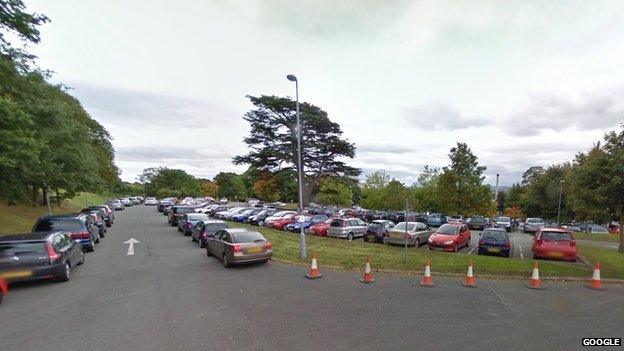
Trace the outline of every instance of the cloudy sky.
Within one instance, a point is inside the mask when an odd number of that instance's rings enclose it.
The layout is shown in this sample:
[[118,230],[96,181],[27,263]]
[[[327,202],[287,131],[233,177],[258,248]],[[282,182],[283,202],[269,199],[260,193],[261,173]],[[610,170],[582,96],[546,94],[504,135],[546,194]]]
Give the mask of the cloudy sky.
[[232,165],[231,158],[247,151],[242,139],[249,131],[241,116],[252,107],[245,96],[264,94],[294,96],[294,85],[284,77],[291,72],[300,79],[300,98],[324,108],[332,120],[341,123],[345,137],[357,145],[357,157],[349,163],[369,173],[379,168],[410,184],[425,165],[442,166],[448,164],[448,150],[458,141],[467,142],[486,167],[487,181],[493,184],[496,172],[501,174],[501,184],[513,184],[527,167],[566,161],[601,138],[604,132],[617,127],[624,119],[624,1],[553,1],[345,1],[69,0],[29,0],[29,7],[52,18],[42,29],[43,43],[32,48],[42,67],[56,71],[54,79],[73,87],[71,93],[80,99],[90,114],[112,132],[122,179],[133,181],[143,168],[160,165],[185,169],[196,176],[212,177],[220,171],[244,171],[244,167]]

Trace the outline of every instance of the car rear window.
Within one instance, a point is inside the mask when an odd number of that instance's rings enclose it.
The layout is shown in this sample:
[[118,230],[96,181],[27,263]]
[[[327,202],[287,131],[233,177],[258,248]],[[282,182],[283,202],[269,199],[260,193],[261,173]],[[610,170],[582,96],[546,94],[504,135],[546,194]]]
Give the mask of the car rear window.
[[572,236],[569,233],[557,232],[544,231],[543,233],[542,231],[540,238],[545,241],[569,241],[573,240]]
[[83,223],[79,219],[71,218],[54,218],[50,219],[43,219],[39,221],[33,231],[73,231],[82,230],[86,229]]
[[482,238],[485,239],[492,239],[496,241],[497,242],[503,242],[507,240],[507,237],[506,232],[502,231],[494,230],[487,230],[483,233]]
[[237,243],[247,243],[261,241],[266,241],[266,240],[260,233],[256,232],[241,232],[234,234],[234,242]]
[[187,216],[188,220],[196,221],[203,220],[208,220],[208,216],[204,214],[188,214]]
[[435,232],[438,234],[453,235],[457,235],[458,233],[458,226],[448,225],[443,225]]
[[211,232],[215,232],[224,229],[228,228],[228,225],[225,223],[208,223],[210,224],[206,224],[205,229],[206,227],[206,231]]
[[16,243],[0,243],[0,258],[4,258],[9,257],[18,256],[21,254],[34,254],[38,253],[45,254],[46,252],[44,242],[20,242]]
[[410,223],[406,224],[407,223],[403,222],[400,223],[398,223],[393,229],[393,230],[398,231],[405,231],[406,229],[406,225],[407,225],[407,232],[408,231],[412,231],[414,230],[415,224],[414,223]]
[[483,221],[485,220],[484,216],[472,216],[471,219],[473,221]]
[[336,220],[332,220],[331,224],[330,222],[330,227],[342,227],[344,222],[343,220],[337,219]]
[[368,227],[372,229],[382,229],[383,227],[384,226],[380,223],[376,222],[371,222]]
[[179,207],[178,209],[177,207],[176,213],[181,214],[192,213],[194,212],[194,208],[183,207]]

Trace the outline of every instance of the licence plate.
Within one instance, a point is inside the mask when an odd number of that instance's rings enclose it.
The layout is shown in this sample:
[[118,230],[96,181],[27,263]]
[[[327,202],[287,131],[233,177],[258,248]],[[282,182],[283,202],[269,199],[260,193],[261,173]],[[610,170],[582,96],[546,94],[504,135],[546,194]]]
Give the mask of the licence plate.
[[0,273],[0,277],[7,279],[22,278],[32,276],[33,272],[29,270],[18,270],[16,271],[12,271]]
[[552,252],[548,254],[550,255],[548,256],[553,257],[563,257],[563,254],[559,252]]
[[246,249],[247,253],[259,253],[263,251],[263,247],[250,247]]
[[497,253],[501,252],[500,251],[500,249],[498,248],[488,248],[488,252]]

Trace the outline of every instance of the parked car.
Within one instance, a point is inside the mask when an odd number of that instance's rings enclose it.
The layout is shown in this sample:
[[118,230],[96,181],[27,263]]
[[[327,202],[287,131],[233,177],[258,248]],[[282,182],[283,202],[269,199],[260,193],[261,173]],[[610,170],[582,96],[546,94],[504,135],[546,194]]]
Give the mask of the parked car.
[[387,220],[372,220],[368,225],[365,233],[363,237],[363,242],[370,242],[383,243],[384,239],[388,233],[396,224],[392,222]]
[[363,237],[366,231],[367,225],[365,222],[360,219],[356,218],[351,218],[343,219],[337,218],[333,219],[327,231],[327,236],[330,237],[345,238],[350,241],[357,237]]
[[427,243],[429,238],[433,232],[426,224],[419,222],[400,222],[395,227],[390,230],[388,234],[384,239],[384,244],[397,245],[406,245],[418,247],[423,244]]
[[219,201],[220,204],[225,204],[229,203],[229,199],[227,198],[221,198]]
[[93,205],[86,208],[91,209],[99,209],[103,211],[103,217],[105,221],[106,227],[111,227],[114,223],[114,213],[110,208],[109,206],[105,205]]
[[323,222],[312,225],[306,230],[305,231],[306,234],[310,234],[318,236],[325,236],[327,235],[327,231],[333,219],[329,219]]
[[40,217],[33,226],[32,232],[43,232],[60,231],[69,235],[72,239],[81,244],[83,249],[91,252],[95,250],[95,244],[100,242],[99,231],[91,216],[76,214],[70,214],[66,215],[55,215]]
[[133,202],[128,198],[121,198],[120,201],[125,205],[123,206],[128,207],[133,206]]
[[8,285],[7,281],[3,278],[0,277],[0,305],[6,296],[7,296],[8,292]]
[[321,223],[327,220],[328,218],[325,214],[319,214],[321,215],[305,216],[304,215],[303,219],[299,219],[296,221],[287,225],[287,230],[298,234],[303,226],[304,231],[312,225],[314,224]]
[[98,229],[99,236],[102,238],[104,237],[107,230],[106,229],[107,226],[105,218],[105,214],[103,210],[95,208],[84,208],[86,209],[82,209],[81,213],[87,214],[92,216],[95,223]]
[[226,222],[219,220],[204,220],[198,222],[193,228],[191,235],[191,240],[198,242],[200,248],[205,248],[207,240],[220,230],[230,228]]
[[195,213],[193,207],[185,206],[171,206],[170,210],[168,214],[168,221],[171,226],[177,226],[178,224],[179,219],[185,214],[191,213]]
[[469,221],[468,223],[469,229],[474,230],[482,230],[486,228],[486,223],[487,223],[484,216],[480,215],[475,215],[471,216]]
[[205,221],[209,220],[208,215],[199,213],[191,212],[193,213],[184,213],[178,220],[177,227],[178,231],[182,231],[186,237],[192,234],[193,227],[200,221]]
[[478,255],[494,254],[504,256],[510,258],[512,253],[511,240],[507,231],[503,228],[489,228],[480,233],[480,238],[478,246]]
[[211,208],[208,212],[209,216],[217,218],[216,217],[217,213],[229,210],[232,207],[223,205],[218,205],[217,207]]
[[114,211],[120,211],[125,209],[125,205],[119,200],[115,199],[116,200],[112,200],[106,201],[106,205],[110,206]]
[[173,206],[174,204],[174,203],[171,199],[167,198],[163,199],[157,204],[157,211],[159,212],[163,212],[165,207],[168,206]]
[[195,208],[195,212],[200,213],[210,214],[210,211],[215,208],[219,206],[220,205],[212,204],[207,204],[207,205],[197,208]]
[[446,216],[440,213],[431,213],[427,218],[427,225],[431,227],[438,227],[443,225],[448,222]]
[[511,232],[511,218],[509,217],[502,216],[497,218],[496,218],[494,223],[494,227],[503,229],[507,232]]
[[232,216],[231,219],[232,221],[241,222],[246,222],[249,217],[253,215],[255,215],[262,211],[262,209],[258,208],[250,208],[238,214]]
[[265,226],[270,226],[273,221],[280,220],[282,217],[287,216],[295,215],[298,213],[295,211],[290,211],[286,210],[288,211],[279,211],[277,212],[273,215],[265,219]]
[[448,222],[451,223],[464,223],[465,221],[464,217],[461,215],[453,215],[449,217]]
[[527,219],[524,224],[523,231],[523,233],[536,233],[539,228],[545,225],[544,221],[540,218],[527,218]]
[[287,225],[296,221],[299,215],[296,213],[291,213],[283,216],[277,219],[267,222],[266,226],[275,229],[281,230],[285,230]]
[[227,210],[220,211],[215,213],[214,217],[220,219],[226,219],[226,217],[239,213],[247,209],[247,207],[243,207],[239,206],[237,207],[233,207],[225,209]]
[[430,237],[428,241],[428,246],[429,250],[438,250],[443,251],[456,252],[461,248],[465,246],[468,247],[470,243],[471,233],[466,224],[461,224],[445,224],[439,227]]
[[133,205],[139,205],[141,202],[139,198],[135,197],[129,197],[128,199],[132,204]]
[[267,218],[277,213],[277,209],[265,209],[256,214],[249,217],[248,218],[247,222],[251,224],[260,226],[264,226],[266,218]]
[[153,197],[148,197],[144,200],[144,204],[148,206],[156,206],[158,205],[158,201]]
[[45,279],[55,279],[61,281],[68,281],[71,277],[71,270],[76,266],[84,263],[84,256],[81,245],[60,230],[50,232],[38,232],[27,234],[15,234],[0,236],[0,277],[10,282]]
[[208,238],[206,248],[206,252],[208,256],[215,256],[221,259],[223,266],[228,267],[234,264],[239,264],[259,262],[266,262],[272,258],[272,244],[259,232],[247,229],[239,228],[233,228],[231,229],[224,229],[219,231],[212,237]]
[[594,234],[609,234],[609,230],[604,226],[596,225],[588,225],[586,229],[587,233]]
[[532,247],[534,259],[547,259],[564,260],[576,262],[578,255],[578,251],[575,240],[571,232],[562,228],[548,228],[542,227],[537,230]]

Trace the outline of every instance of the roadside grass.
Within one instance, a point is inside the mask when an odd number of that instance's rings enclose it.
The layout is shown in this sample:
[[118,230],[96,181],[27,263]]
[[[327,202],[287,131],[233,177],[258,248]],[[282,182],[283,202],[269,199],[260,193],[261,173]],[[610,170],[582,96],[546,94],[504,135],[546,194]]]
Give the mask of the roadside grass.
[[[404,261],[404,247],[368,243],[358,240],[350,242],[343,239],[339,239],[306,235],[308,257],[315,251],[320,265],[334,266],[346,269],[364,269],[366,256],[370,257],[372,269],[394,270],[409,273],[422,274],[426,262],[430,257],[432,272],[466,274],[468,260],[472,259],[474,266],[475,274],[520,277],[528,277],[532,274],[533,261],[489,256],[480,256],[475,254],[435,252],[421,249],[408,248],[407,261]],[[299,238],[298,234],[262,227],[258,227],[240,223],[230,222],[231,227],[243,227],[252,228],[261,232],[267,239],[273,243],[274,253],[274,258],[290,262],[308,264],[310,260],[300,260],[299,255]],[[560,262],[550,262],[540,261],[540,274],[545,277],[587,277],[591,270],[585,265]]]
[[[37,218],[47,214],[47,207],[39,205],[27,205],[23,204],[10,206],[0,202],[0,234],[19,233],[27,233],[31,231],[33,225]],[[88,193],[80,194],[73,198],[63,201],[59,207],[56,203],[51,203],[51,209],[53,214],[59,214],[77,212],[85,207],[85,197],[88,205],[97,204],[103,204],[106,198],[96,194]]]
[[599,234],[579,233],[573,233],[573,234],[576,239],[587,240],[597,241],[608,242],[619,242],[619,235],[611,234]]
[[586,244],[578,244],[579,249],[584,257],[586,257],[592,264],[599,261],[601,269],[601,277],[610,278],[624,279],[624,253],[620,253],[616,251],[606,249]]

